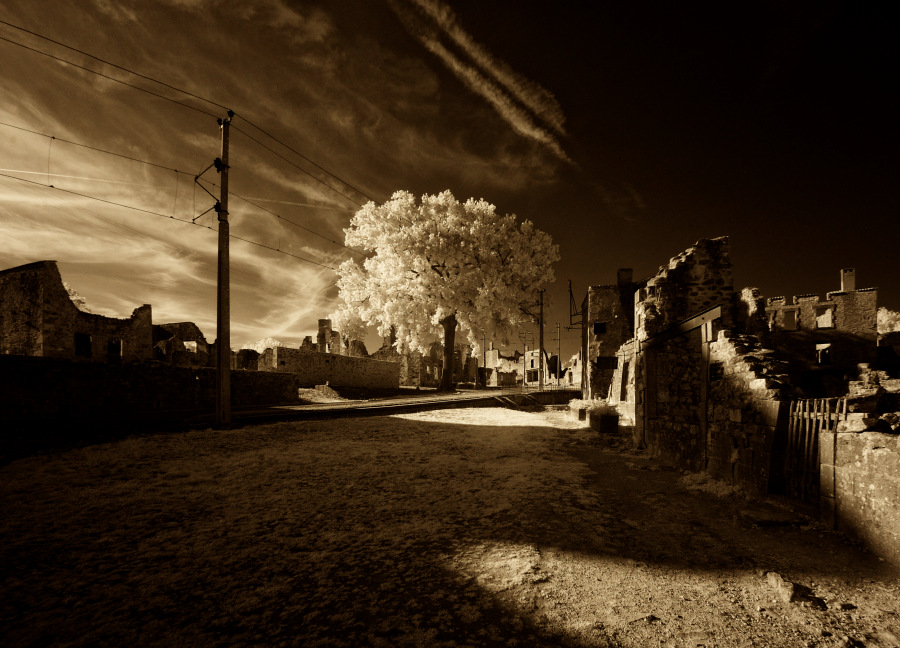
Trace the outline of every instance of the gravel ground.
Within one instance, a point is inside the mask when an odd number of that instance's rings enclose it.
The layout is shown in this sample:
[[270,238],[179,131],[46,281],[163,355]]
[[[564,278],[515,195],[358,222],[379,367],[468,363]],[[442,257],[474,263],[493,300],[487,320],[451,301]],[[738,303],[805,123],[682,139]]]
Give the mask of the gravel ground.
[[616,437],[603,437],[556,412],[530,413],[499,409],[458,409],[399,416],[305,422],[149,436],[18,460],[0,469],[0,646],[900,646],[900,582],[896,571],[852,543],[780,504],[746,500],[720,484],[663,469]]

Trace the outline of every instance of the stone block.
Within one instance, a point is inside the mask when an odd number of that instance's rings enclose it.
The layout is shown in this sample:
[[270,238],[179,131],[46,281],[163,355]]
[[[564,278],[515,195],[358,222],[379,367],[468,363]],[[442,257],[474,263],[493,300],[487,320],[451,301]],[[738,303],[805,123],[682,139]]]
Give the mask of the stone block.
[[836,501],[834,497],[826,496],[822,496],[820,499],[820,518],[822,522],[830,528],[834,530],[837,526],[836,509]]
[[818,440],[819,456],[819,460],[820,464],[829,465],[834,465],[835,459],[836,433],[827,432],[820,432]]
[[822,464],[820,467],[820,492],[821,496],[826,497],[833,498],[835,491],[835,466],[828,464]]

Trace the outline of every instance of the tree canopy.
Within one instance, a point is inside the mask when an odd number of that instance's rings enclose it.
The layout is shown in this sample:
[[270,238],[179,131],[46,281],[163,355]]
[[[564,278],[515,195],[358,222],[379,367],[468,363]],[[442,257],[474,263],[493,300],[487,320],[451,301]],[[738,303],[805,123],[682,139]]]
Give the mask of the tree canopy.
[[444,372],[441,388],[450,388],[453,352],[457,325],[477,350],[483,334],[507,344],[511,331],[522,322],[534,322],[539,287],[554,280],[552,264],[559,259],[559,250],[548,234],[535,228],[529,220],[518,220],[515,215],[498,215],[494,206],[483,200],[458,201],[450,191],[423,196],[420,202],[410,192],[398,191],[382,206],[370,201],[356,213],[345,231],[345,244],[371,254],[360,266],[355,260],[346,260],[338,269],[338,286],[343,305],[331,316],[346,335],[359,336],[366,325],[376,325],[380,334],[386,337],[393,328],[399,349],[427,352],[429,345],[438,340],[444,343]]

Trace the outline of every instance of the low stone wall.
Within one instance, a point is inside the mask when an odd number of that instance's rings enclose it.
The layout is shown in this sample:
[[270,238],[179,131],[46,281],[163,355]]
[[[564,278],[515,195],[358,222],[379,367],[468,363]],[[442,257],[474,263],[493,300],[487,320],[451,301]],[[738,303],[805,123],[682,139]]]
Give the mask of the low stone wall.
[[400,364],[391,362],[361,357],[355,357],[326,353],[307,353],[283,347],[274,348],[275,358],[274,373],[290,373],[297,377],[300,387],[310,387],[327,383],[333,387],[373,389],[397,389],[400,383]]
[[[111,365],[79,363],[40,357],[0,356],[0,420],[32,421],[123,418],[137,416],[168,418],[180,412],[205,411],[214,410],[216,394],[216,370],[209,368],[184,368],[152,363],[115,366]],[[297,375],[233,370],[231,374],[232,406],[236,408],[298,403],[298,387],[305,386]]]
[[900,436],[875,432],[840,432],[836,433],[820,433],[819,440],[822,514],[825,521],[840,530],[850,533],[865,542],[875,553],[900,566]]

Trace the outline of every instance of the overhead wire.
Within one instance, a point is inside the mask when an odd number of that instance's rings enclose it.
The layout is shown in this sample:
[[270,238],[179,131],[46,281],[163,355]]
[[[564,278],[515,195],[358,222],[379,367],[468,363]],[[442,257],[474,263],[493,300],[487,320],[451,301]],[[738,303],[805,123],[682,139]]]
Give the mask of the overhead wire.
[[[222,109],[228,110],[223,104],[214,101],[147,75],[142,74],[135,71],[56,40],[6,21],[0,20],[0,23],[83,55],[115,68],[151,82]],[[10,43],[36,53],[126,86],[190,109],[214,118],[218,119],[217,115],[198,107],[155,92],[62,58],[41,50],[2,36],[0,36],[0,40]],[[335,174],[314,162],[298,150],[284,142],[266,130],[256,124],[241,114],[235,113],[249,125],[318,169],[328,176],[336,180],[369,201],[375,201],[358,189]],[[358,206],[364,206],[361,202],[341,191],[319,177],[273,149],[245,131],[233,125],[232,128],[263,148],[349,201]],[[185,173],[171,168],[153,164],[157,166],[178,173]],[[451,253],[450,257],[460,262],[460,258]],[[269,248],[279,252],[295,256],[276,248]],[[26,182],[32,182],[13,176],[6,176]],[[124,207],[131,208],[127,205],[122,205],[109,201],[104,201]],[[133,159],[126,156],[104,151],[124,158]],[[316,263],[302,257],[296,257],[302,260],[312,263]],[[77,195],[82,195],[72,191],[59,189]],[[414,222],[409,219],[400,217],[411,224]],[[264,247],[270,247],[249,241],[254,244]],[[95,197],[84,195],[83,197],[95,199]],[[48,186],[53,187],[49,183],[49,169],[48,172]],[[148,212],[158,215],[168,217],[154,212]],[[259,208],[268,211],[258,205],[253,205]],[[32,183],[41,186],[46,186],[39,183]],[[332,269],[328,266],[317,264]],[[73,142],[66,142],[74,144],[79,145]],[[142,162],[147,163],[146,161],[136,160]],[[288,222],[294,223],[285,219]]]
[[0,121],[0,125],[5,126],[68,144],[121,158],[165,170],[186,175],[193,175],[168,166],[141,159],[73,141],[20,126]]
[[[375,202],[373,199],[357,188],[315,162],[302,153],[261,127],[251,121],[240,113],[235,114],[249,125],[262,133],[274,141],[277,142],[287,149],[326,174],[336,179],[355,192],[369,201]],[[231,126],[249,138],[250,136],[245,132],[232,125]]]
[[[248,204],[249,204],[293,226],[303,230],[333,244],[344,248],[356,254],[367,256],[365,252],[350,247],[338,241],[328,237],[287,218],[276,212],[260,205],[255,202],[232,191],[229,191],[229,196],[237,198]],[[202,179],[199,180],[210,183],[213,187],[217,188],[220,186],[208,180]],[[204,186],[199,186],[205,190]]]
[[[240,133],[258,145],[310,177],[324,186],[334,192],[361,208],[364,204],[332,186],[319,177],[288,158],[281,154],[240,128],[232,124],[231,129]],[[366,196],[336,176],[332,176],[361,195]],[[294,150],[287,147],[292,151]]]
[[[122,71],[222,109],[229,110],[226,106],[213,100],[117,64],[75,47],[6,21],[0,19],[0,23],[83,55]],[[210,112],[132,84],[80,65],[10,39],[0,36],[0,39],[32,51],[152,95],[198,111],[214,118],[218,117]],[[296,149],[253,122],[243,115],[234,113],[249,125],[329,176],[368,200],[374,200],[348,182],[318,164]],[[289,163],[343,197],[357,205],[362,206],[360,202],[348,196],[310,172],[297,165],[236,126],[231,126],[253,141]]]
[[221,104],[154,78],[137,72],[116,64],[92,54],[17,25],[8,22],[0,19],[0,24],[3,24],[78,53],[120,70],[124,71],[146,80],[153,82],[191,97],[205,102],[225,110],[229,109]]
[[[123,208],[130,209],[135,211],[205,228],[214,231],[219,231],[211,226],[200,225],[192,220],[187,220],[158,212],[97,197],[67,189],[44,184],[10,175],[0,173],[0,177],[4,177],[44,188],[52,189],[80,197]],[[229,233],[229,237],[263,248],[277,252],[317,266],[325,268],[336,272],[336,268],[268,245]]]
[[[209,183],[214,187],[219,187],[214,183],[200,177],[216,164],[211,162],[204,170],[197,174],[181,171],[175,168],[131,156],[125,155],[97,147],[84,144],[8,123],[0,120],[0,125],[19,130],[50,139],[52,145],[53,140],[84,148],[175,173],[176,177],[176,205],[177,203],[178,175],[191,176]],[[233,192],[228,193],[292,225],[331,243],[337,245],[357,254],[365,256],[364,252],[356,250],[285,217],[256,203],[251,200]],[[48,160],[48,185],[50,185],[49,176],[60,177],[66,177],[103,182],[126,184],[132,184],[142,186],[155,186],[138,183],[73,176],[65,176],[49,173],[49,158]],[[0,169],[0,171],[6,171],[20,173],[38,173],[22,170]],[[203,190],[214,199],[218,199],[204,187],[199,185]],[[312,208],[316,205],[307,205]]]
[[97,75],[112,81],[132,88],[201,113],[214,118],[218,118],[215,114],[187,103],[166,96],[127,82],[70,61],[5,37],[0,35],[0,40],[5,41],[23,48],[30,51],[37,53],[52,59]]

